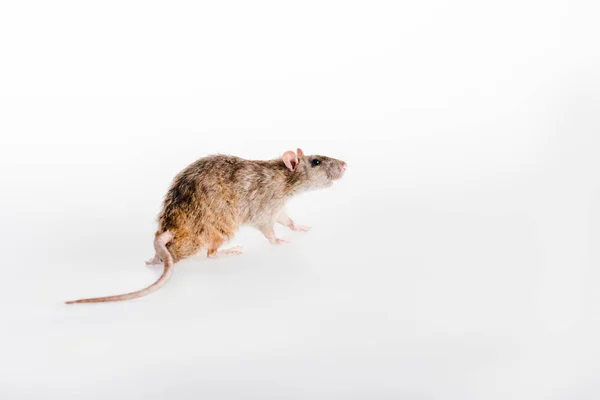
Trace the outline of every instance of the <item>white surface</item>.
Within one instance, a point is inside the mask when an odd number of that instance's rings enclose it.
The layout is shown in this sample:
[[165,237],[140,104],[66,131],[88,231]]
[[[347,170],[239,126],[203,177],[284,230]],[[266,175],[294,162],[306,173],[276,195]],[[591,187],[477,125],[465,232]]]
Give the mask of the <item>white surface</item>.
[[[322,2],[211,2],[212,6],[134,3],[13,2],[0,5],[0,131],[2,137],[0,214],[3,272],[1,283],[0,397],[4,399],[335,399],[596,399],[600,397],[600,271],[600,158],[600,60],[598,10],[590,1],[422,2],[418,4]],[[161,199],[175,173],[200,156],[220,151],[250,158],[270,158],[300,146],[307,152],[341,157],[350,164],[346,177],[329,190],[304,195],[290,203],[290,216],[314,229],[307,234],[278,231],[293,243],[271,247],[258,232],[243,229],[234,241],[246,248],[243,256],[214,261],[199,257],[178,264],[173,278],[162,291],[134,302],[66,307],[63,300],[125,292],[154,282],[161,270],[146,268]]]

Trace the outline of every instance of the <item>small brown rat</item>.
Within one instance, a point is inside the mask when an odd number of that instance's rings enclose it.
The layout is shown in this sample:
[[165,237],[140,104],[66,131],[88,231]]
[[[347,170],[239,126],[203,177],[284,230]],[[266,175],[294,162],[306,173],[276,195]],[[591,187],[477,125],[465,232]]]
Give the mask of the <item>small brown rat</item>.
[[215,155],[202,158],[188,166],[177,175],[165,197],[158,219],[159,227],[154,239],[155,256],[146,263],[150,265],[164,263],[164,272],[155,283],[144,289],[126,294],[70,301],[66,304],[118,301],[139,298],[160,289],[171,277],[175,263],[206,249],[209,258],[230,254],[241,254],[241,247],[218,250],[224,243],[230,240],[242,225],[249,225],[258,228],[272,244],[287,242],[275,236],[274,226],[276,222],[298,231],[307,231],[309,227],[295,224],[285,211],[284,206],[290,197],[305,191],[328,187],[345,174],[346,162],[329,157],[316,155],[306,156],[300,148],[296,152],[286,151],[281,158],[266,161],[248,160],[233,156]]

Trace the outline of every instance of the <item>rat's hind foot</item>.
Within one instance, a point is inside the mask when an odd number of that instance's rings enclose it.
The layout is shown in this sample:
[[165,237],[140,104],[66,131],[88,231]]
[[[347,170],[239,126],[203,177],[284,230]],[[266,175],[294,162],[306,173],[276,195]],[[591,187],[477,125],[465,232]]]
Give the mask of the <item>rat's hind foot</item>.
[[243,250],[241,246],[235,246],[230,248],[221,250],[209,250],[207,254],[209,258],[216,258],[224,256],[233,255],[239,255],[243,253]]
[[149,266],[155,265],[162,264],[162,261],[158,255],[159,254],[155,254],[155,256],[151,259],[147,261],[146,260],[146,265]]

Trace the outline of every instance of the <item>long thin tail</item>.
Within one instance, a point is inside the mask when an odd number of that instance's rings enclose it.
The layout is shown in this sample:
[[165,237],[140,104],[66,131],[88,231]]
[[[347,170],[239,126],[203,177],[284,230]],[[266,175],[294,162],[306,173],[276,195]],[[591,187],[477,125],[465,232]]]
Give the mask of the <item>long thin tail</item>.
[[169,232],[165,232],[155,237],[154,246],[156,251],[162,259],[164,263],[164,270],[160,278],[153,284],[141,290],[125,294],[103,297],[84,299],[72,301],[67,301],[66,304],[89,303],[110,302],[128,300],[145,296],[156,291],[165,285],[170,278],[173,272],[173,267],[174,263],[173,258],[166,247],[166,245],[174,236]]

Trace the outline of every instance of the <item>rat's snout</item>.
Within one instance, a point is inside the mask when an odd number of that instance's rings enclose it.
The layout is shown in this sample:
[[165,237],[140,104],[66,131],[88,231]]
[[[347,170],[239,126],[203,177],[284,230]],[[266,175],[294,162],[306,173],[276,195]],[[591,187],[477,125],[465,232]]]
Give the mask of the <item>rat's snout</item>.
[[338,163],[339,169],[339,177],[337,178],[341,178],[345,173],[347,168],[347,163],[343,161],[341,161]]

